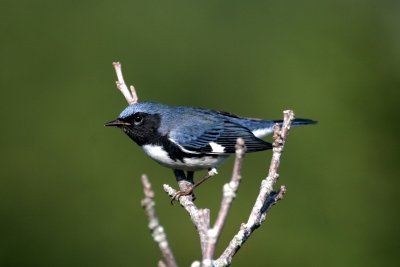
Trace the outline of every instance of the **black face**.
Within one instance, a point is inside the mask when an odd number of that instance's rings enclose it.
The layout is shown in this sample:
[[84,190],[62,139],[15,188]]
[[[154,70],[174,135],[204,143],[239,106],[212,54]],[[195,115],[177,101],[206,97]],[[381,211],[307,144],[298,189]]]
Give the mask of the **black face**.
[[138,112],[126,118],[116,120],[105,125],[108,126],[116,126],[120,128],[134,141],[140,146],[145,144],[154,143],[160,136],[158,129],[160,125],[160,116],[157,114],[150,114]]

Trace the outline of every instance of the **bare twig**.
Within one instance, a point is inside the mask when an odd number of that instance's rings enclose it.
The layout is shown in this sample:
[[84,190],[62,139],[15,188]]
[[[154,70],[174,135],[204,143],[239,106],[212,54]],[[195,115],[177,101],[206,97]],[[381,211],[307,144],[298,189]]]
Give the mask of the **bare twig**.
[[146,174],[141,176],[144,192],[144,197],[141,202],[142,206],[143,207],[148,218],[149,222],[148,226],[150,230],[154,240],[158,245],[163,255],[165,262],[159,260],[159,266],[177,267],[177,265],[167,239],[166,233],[165,232],[159,221],[158,216],[155,210],[154,195],[151,185]]
[[136,91],[133,85],[130,86],[130,91],[128,88],[124,80],[122,73],[121,64],[118,62],[114,62],[113,65],[117,75],[118,81],[116,81],[117,88],[119,89],[124,96],[129,105],[134,104],[138,102],[138,98],[136,92]]
[[207,235],[208,239],[206,253],[204,257],[205,260],[211,260],[213,259],[217,243],[224,225],[226,221],[232,202],[236,196],[237,191],[241,180],[241,173],[242,165],[246,149],[244,141],[242,138],[238,138],[236,146],[236,156],[231,179],[229,183],[226,183],[223,187],[223,197],[221,203],[220,209],[216,220],[214,224],[213,228],[209,229]]
[[[188,213],[199,235],[202,252],[204,256],[207,242],[207,232],[209,228],[210,220],[210,214],[209,209],[199,209],[194,203],[191,196],[180,196],[177,200],[180,204]],[[170,186],[164,183],[164,190],[170,197],[174,197],[176,195],[177,191]]]
[[293,111],[284,111],[284,119],[283,124],[281,130],[278,124],[275,124],[274,129],[274,135],[273,152],[268,175],[262,182],[259,194],[248,221],[249,224],[255,224],[259,225],[261,222],[261,210],[267,198],[273,190],[273,186],[276,182],[279,177],[278,170],[280,163],[280,159],[284,146],[291,124],[295,117]]
[[233,257],[250,236],[254,230],[258,228],[265,219],[267,213],[272,205],[282,198],[286,190],[283,185],[277,193],[273,193],[273,186],[276,182],[279,176],[278,174],[278,170],[280,163],[280,159],[291,124],[294,119],[294,112],[289,110],[284,112],[284,121],[281,130],[278,124],[275,125],[274,130],[274,144],[273,153],[268,175],[261,183],[260,191],[249,217],[247,223],[242,223],[240,229],[230,242],[228,246],[219,258],[214,263],[215,266],[229,266]]

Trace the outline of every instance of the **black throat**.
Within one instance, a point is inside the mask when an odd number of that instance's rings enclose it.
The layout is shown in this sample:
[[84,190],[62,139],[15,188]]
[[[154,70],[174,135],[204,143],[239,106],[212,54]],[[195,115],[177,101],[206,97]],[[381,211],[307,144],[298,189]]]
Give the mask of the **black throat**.
[[161,119],[160,115],[156,114],[150,114],[143,113],[139,114],[143,117],[143,123],[139,125],[135,124],[133,116],[128,117],[123,119],[132,125],[124,125],[121,127],[125,134],[126,134],[135,142],[140,146],[147,144],[152,144],[158,142],[162,135],[158,132],[159,126],[160,128]]

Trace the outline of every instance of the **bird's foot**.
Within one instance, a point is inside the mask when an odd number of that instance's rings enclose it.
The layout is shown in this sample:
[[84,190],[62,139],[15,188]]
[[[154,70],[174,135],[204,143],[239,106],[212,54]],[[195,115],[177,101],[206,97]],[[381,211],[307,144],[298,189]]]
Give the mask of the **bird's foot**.
[[198,186],[211,177],[217,174],[218,174],[217,169],[215,168],[211,168],[205,176],[194,184],[188,187],[184,190],[179,191],[174,194],[171,199],[171,204],[172,204],[174,200],[179,201],[179,198],[182,196],[192,195],[192,201],[196,200],[195,199],[195,197],[193,193],[193,190]]
[[192,195],[192,200],[193,202],[196,198],[194,194],[193,195],[193,191],[195,187],[196,186],[192,186],[186,189],[187,190],[177,191],[171,198],[171,204],[173,204],[173,201],[179,201],[179,198],[182,196],[187,196]]

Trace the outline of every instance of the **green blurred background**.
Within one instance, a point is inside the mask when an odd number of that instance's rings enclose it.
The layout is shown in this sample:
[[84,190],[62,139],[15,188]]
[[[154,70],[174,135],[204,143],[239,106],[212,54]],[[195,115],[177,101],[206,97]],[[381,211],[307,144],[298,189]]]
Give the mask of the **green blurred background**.
[[[280,183],[287,185],[288,194],[271,212],[266,222],[234,257],[233,266],[398,266],[399,238],[398,214],[399,172],[398,111],[400,92],[400,1],[328,1],[307,0],[301,1],[93,1],[2,1],[0,5],[0,57],[1,174],[0,185],[0,266],[155,266],[161,256],[147,229],[147,221],[140,206],[142,189],[139,177],[144,172],[148,173],[156,192],[157,207],[179,264],[184,267],[200,257],[199,242],[193,227],[182,208],[171,205],[162,188],[163,183],[174,184],[172,172],[153,162],[120,131],[103,127],[104,123],[115,118],[127,103],[115,87],[116,78],[111,62],[121,60],[127,82],[136,86],[140,99],[175,105],[191,105],[223,110],[246,116],[277,119],[282,117],[282,110],[292,108],[298,116],[319,120],[319,125],[293,129],[282,162]],[[219,245],[219,254],[248,215],[261,179],[265,176],[271,151],[247,155],[240,190]],[[220,199],[222,184],[230,178],[232,159],[221,167],[219,174],[197,190],[197,205],[210,208],[214,220]]]

